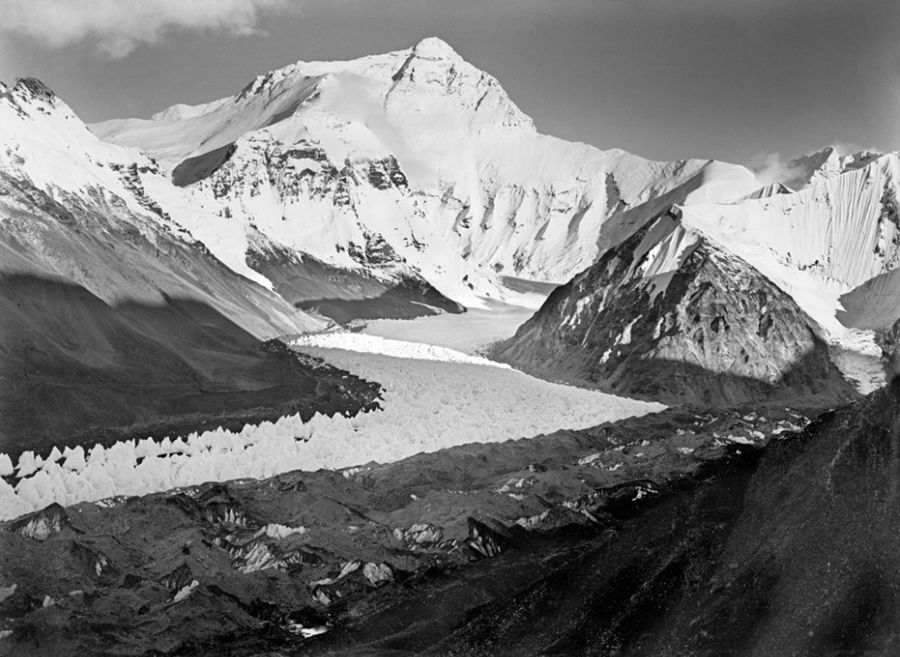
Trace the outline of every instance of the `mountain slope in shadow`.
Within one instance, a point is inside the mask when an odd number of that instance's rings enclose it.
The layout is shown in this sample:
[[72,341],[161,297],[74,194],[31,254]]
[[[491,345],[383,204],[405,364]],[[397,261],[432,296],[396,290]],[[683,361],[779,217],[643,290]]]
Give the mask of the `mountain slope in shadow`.
[[378,394],[378,387],[311,359],[301,360],[277,341],[264,342],[204,302],[161,294],[158,303],[128,301],[110,305],[80,285],[29,275],[0,275],[0,451],[15,455],[24,450],[89,441],[109,442],[126,436],[165,435],[225,425],[239,427],[251,420],[273,419],[284,414],[351,413],[370,406]]
[[518,595],[484,610],[430,652],[443,655],[656,655],[660,656],[873,655],[893,655],[900,649],[898,594],[900,587],[900,541],[896,529],[900,520],[900,386],[895,382],[890,388],[820,418],[799,438],[770,446],[763,455],[753,452],[696,488],[673,496]]
[[411,319],[416,317],[435,315],[441,312],[458,313],[464,312],[465,308],[442,294],[422,277],[396,274],[393,280],[378,278],[365,269],[345,269],[328,264],[308,254],[300,254],[279,246],[258,236],[257,242],[265,244],[247,252],[247,260],[249,265],[272,281],[274,288],[287,302],[304,311],[319,314],[341,324],[346,324],[356,319]]

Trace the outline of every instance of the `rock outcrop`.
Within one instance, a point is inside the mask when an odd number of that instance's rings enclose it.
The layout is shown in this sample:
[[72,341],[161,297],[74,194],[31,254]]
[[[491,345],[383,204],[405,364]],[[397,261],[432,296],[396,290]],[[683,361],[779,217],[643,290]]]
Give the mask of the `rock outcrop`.
[[619,246],[606,252],[595,264],[553,292],[538,312],[519,329],[514,337],[496,347],[493,353],[500,359],[545,378],[592,386],[611,392],[666,402],[705,405],[727,405],[775,399],[805,400],[815,404],[831,404],[854,397],[853,390],[830,360],[826,346],[817,333],[816,325],[789,296],[745,262],[679,222],[677,208],[647,223]]

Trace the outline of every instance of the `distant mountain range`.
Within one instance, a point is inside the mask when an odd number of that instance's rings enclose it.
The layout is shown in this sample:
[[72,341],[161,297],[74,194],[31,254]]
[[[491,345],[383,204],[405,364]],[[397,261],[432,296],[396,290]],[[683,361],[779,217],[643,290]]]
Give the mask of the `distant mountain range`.
[[[564,284],[503,352],[512,363],[533,369],[541,358],[578,359],[577,373],[563,363],[540,369],[546,375],[643,395],[609,370],[627,354],[645,364],[662,359],[686,367],[763,382],[752,398],[792,370],[806,391],[821,379],[839,398],[846,394],[826,349],[828,342],[878,354],[871,330],[887,330],[900,316],[895,273],[900,233],[897,199],[900,160],[896,154],[862,153],[842,158],[831,148],[791,162],[792,180],[766,185],[744,166],[705,160],[653,162],[619,150],[603,150],[542,135],[493,78],[465,61],[445,42],[431,37],[408,49],[346,62],[300,62],[258,77],[233,96],[197,106],[176,105],[148,119],[124,119],[86,126],[44,84],[28,79],[0,88],[0,241],[6,305],[3,356],[8,378],[22,377],[41,360],[26,356],[40,338],[45,359],[59,349],[92,371],[121,362],[122,347],[103,337],[102,348],[86,347],[109,326],[89,328],[94,310],[63,326],[51,321],[57,302],[39,302],[44,278],[69,286],[53,292],[120,310],[123,303],[171,306],[170,299],[189,300],[256,340],[323,328],[334,322],[462,311],[496,301],[527,303],[515,278]],[[147,337],[187,362],[186,377],[203,377],[166,319]],[[708,383],[666,399],[740,399],[749,389],[713,390]],[[742,358],[770,360],[766,367],[744,366]],[[674,379],[689,387],[700,385],[683,372]],[[690,349],[665,346],[676,334]],[[194,318],[206,332],[221,322]],[[715,291],[700,304],[694,291]]]

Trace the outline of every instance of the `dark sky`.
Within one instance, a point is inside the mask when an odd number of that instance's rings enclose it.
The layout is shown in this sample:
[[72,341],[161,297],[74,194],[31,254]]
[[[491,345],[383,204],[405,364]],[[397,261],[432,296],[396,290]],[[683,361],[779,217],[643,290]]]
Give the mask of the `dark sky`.
[[[126,116],[146,116],[177,102],[198,103],[235,93],[256,75],[301,59],[344,59],[408,47],[425,36],[438,35],[454,46],[468,61],[496,76],[516,103],[534,119],[540,131],[606,148],[619,147],[653,158],[708,157],[745,162],[776,152],[788,157],[833,143],[897,150],[900,144],[900,0],[302,0],[0,0],[0,65],[0,80],[29,75],[43,79],[87,121]],[[161,13],[122,15],[122,5],[146,8],[156,3]]]

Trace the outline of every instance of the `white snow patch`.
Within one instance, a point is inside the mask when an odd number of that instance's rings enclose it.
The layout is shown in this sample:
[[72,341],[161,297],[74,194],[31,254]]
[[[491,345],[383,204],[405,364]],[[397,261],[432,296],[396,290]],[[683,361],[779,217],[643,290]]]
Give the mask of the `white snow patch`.
[[265,535],[271,538],[280,540],[295,535],[302,535],[308,531],[304,526],[292,527],[274,523],[270,523],[265,526],[264,531]]
[[627,345],[631,343],[632,336],[631,335],[632,328],[641,317],[641,315],[638,315],[624,329],[622,334],[618,340],[617,339],[617,344],[623,345]]
[[391,580],[393,576],[391,569],[387,564],[377,564],[370,562],[365,564],[363,572],[368,581],[374,586],[374,585]]
[[358,561],[352,561],[344,564],[337,578],[339,580],[356,571],[362,566],[362,563]]
[[199,582],[195,579],[189,584],[180,589],[173,598],[173,602],[177,603],[185,599],[199,586]]
[[484,308],[470,308],[463,314],[445,314],[417,318],[412,320],[378,320],[367,323],[362,332],[368,334],[391,339],[425,343],[449,348],[469,354],[478,354],[486,345],[513,337],[518,328],[534,314],[534,308],[500,303],[491,302]]
[[549,509],[539,514],[528,517],[520,517],[515,523],[526,529],[533,529],[549,517]]
[[332,349],[343,349],[357,352],[377,354],[407,359],[456,363],[464,363],[510,369],[508,365],[478,356],[473,356],[449,348],[419,343],[387,339],[376,336],[353,332],[330,332],[304,335],[292,341],[290,345],[302,348],[307,347],[318,347]]

